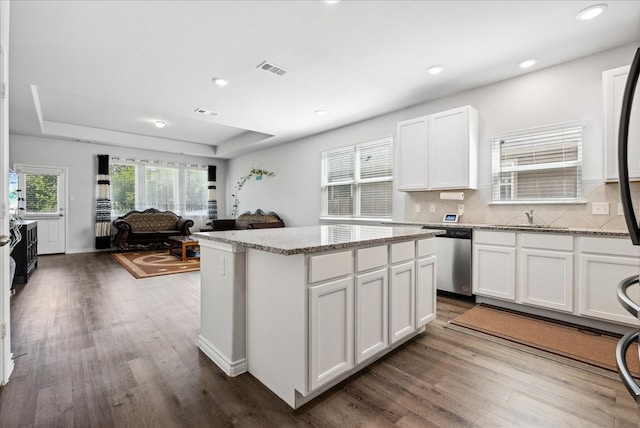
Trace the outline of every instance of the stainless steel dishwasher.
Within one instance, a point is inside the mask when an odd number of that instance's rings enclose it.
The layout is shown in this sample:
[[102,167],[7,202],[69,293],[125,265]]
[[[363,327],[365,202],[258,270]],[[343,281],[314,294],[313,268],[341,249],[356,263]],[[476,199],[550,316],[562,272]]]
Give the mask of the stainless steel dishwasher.
[[446,234],[437,236],[437,265],[437,290],[468,296],[472,296],[471,277],[472,231],[470,228],[458,227],[452,227],[428,226],[428,228],[445,230]]

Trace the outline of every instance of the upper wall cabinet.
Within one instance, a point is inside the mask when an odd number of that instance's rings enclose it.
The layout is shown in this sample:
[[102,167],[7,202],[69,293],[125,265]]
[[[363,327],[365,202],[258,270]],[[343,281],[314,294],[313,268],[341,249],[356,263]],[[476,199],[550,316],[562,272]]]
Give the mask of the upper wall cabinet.
[[398,149],[397,154],[398,188],[402,191],[413,191],[459,189],[477,189],[478,179],[478,111],[470,106],[462,107],[398,123],[397,132]]
[[[630,66],[625,66],[603,72],[604,127],[605,147],[605,181],[618,181],[619,179],[617,154],[619,121],[620,119],[623,95]],[[630,179],[640,180],[640,146],[636,144],[630,144],[628,154],[628,167]],[[629,132],[629,142],[640,140],[640,127],[636,126],[631,126]],[[640,108],[634,106],[630,122],[632,124],[640,123]]]

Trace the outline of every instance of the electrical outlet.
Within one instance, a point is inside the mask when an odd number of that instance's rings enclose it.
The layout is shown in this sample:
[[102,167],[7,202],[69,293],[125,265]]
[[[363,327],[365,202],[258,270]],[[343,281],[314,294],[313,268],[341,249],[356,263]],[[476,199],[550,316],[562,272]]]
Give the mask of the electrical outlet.
[[464,213],[464,204],[458,204],[458,213],[459,215],[463,215]]
[[416,213],[420,213],[421,211],[421,206],[420,204],[416,204],[415,207],[415,211]]
[[624,215],[624,211],[623,208],[622,203],[618,203],[618,216],[622,216]]
[[430,204],[429,207],[429,212],[431,213],[435,213],[436,209],[436,208],[435,204]]
[[592,214],[595,215],[609,215],[609,203],[607,202],[593,202],[592,205]]

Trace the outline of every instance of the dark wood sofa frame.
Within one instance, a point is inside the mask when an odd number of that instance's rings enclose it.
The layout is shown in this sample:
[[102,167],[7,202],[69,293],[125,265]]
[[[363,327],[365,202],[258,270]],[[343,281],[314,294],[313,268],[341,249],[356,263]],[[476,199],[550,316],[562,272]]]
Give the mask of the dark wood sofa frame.
[[194,224],[193,220],[184,218],[170,211],[162,211],[152,208],[142,211],[138,211],[134,210],[114,220],[112,224],[117,230],[114,240],[114,246],[121,250],[148,250],[166,248],[168,247],[168,238],[171,236],[190,236],[190,229]]

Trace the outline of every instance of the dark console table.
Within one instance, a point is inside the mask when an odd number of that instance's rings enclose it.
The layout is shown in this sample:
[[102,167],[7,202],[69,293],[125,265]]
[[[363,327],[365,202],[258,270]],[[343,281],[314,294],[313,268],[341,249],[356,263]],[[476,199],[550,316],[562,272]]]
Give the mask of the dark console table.
[[13,284],[26,283],[33,270],[37,267],[38,259],[38,253],[37,244],[38,240],[37,225],[37,221],[23,221],[20,227],[20,231],[22,238],[20,242],[16,245],[11,254],[16,263],[15,274]]

